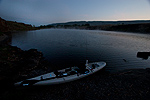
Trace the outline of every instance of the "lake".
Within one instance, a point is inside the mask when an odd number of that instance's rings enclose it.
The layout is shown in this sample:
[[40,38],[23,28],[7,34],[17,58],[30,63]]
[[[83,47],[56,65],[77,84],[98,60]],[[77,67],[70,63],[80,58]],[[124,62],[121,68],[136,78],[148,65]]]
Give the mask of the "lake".
[[46,59],[50,62],[51,66],[49,67],[55,67],[56,69],[60,69],[73,66],[81,66],[85,64],[86,59],[90,60],[88,62],[104,61],[108,64],[105,68],[106,71],[114,72],[127,69],[148,68],[150,68],[150,63],[149,59],[145,60],[142,59],[137,57],[137,53],[140,52],[149,52],[150,50],[150,35],[146,34],[135,33],[117,32],[108,31],[94,30],[88,30],[68,29],[40,29],[42,30],[38,30],[22,32],[13,33],[12,36],[11,46],[16,46],[22,49],[23,50],[36,49],[44,54],[45,59]]

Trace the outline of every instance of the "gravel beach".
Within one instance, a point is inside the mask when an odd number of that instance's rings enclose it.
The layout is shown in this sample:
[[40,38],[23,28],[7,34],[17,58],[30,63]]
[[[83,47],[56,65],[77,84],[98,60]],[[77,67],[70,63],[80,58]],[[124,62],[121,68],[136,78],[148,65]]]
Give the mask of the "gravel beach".
[[19,88],[14,87],[9,89],[3,93],[2,94],[0,99],[3,100],[8,100],[12,99],[21,100],[79,100],[77,99],[84,100],[149,100],[150,98],[150,73],[150,69],[138,69],[126,70],[112,74],[107,72],[104,69],[94,74],[79,80],[74,81],[67,83],[49,86],[31,87],[17,87]]

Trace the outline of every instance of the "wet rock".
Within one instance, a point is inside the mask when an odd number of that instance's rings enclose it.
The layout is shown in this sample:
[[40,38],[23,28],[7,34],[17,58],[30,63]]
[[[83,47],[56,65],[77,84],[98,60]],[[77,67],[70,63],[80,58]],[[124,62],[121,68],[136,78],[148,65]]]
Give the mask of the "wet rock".
[[[26,78],[29,78],[28,74],[29,75],[31,75],[31,72],[36,72],[33,70],[41,70],[41,72],[37,75],[42,74],[43,74],[44,70],[48,67],[48,63],[45,62],[48,62],[44,60],[42,52],[37,51],[37,49],[32,49],[25,51],[24,51],[17,47],[8,45],[4,45],[6,46],[1,46],[0,49],[0,66],[1,64],[0,71],[0,76],[11,77],[14,81],[21,80],[23,79],[21,79],[23,75],[27,75],[27,77]],[[26,77],[22,78],[24,79]],[[34,75],[33,73],[32,75]]]

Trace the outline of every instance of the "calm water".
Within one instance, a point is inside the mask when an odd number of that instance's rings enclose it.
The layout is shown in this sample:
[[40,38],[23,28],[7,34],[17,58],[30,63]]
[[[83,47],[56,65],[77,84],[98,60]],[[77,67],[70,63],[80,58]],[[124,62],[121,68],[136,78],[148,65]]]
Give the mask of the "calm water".
[[131,33],[117,32],[104,31],[92,30],[85,30],[65,29],[45,29],[41,30],[31,31],[15,33],[12,36],[12,46],[17,46],[22,49],[25,50],[32,49],[38,49],[38,51],[42,51],[44,55],[45,58],[50,62],[52,66],[49,66],[59,69],[72,66],[80,66],[84,64],[86,59],[88,59],[90,63],[91,62],[100,61],[104,61],[108,64],[107,65],[105,69],[106,71],[115,72],[121,70],[127,69],[142,68],[150,68],[150,60],[144,60],[141,58],[137,58],[137,52],[149,52],[150,50],[150,35],[142,34]]

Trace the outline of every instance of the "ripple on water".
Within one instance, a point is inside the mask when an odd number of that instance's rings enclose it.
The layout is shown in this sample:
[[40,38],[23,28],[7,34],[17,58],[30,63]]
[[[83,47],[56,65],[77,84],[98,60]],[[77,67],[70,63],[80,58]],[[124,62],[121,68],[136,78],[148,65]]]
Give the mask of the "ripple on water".
[[89,30],[85,30],[65,29],[45,29],[41,30],[32,31],[13,33],[12,36],[12,40],[11,44],[14,46],[18,46],[20,48],[24,50],[27,50],[33,48],[38,49],[38,50],[43,52],[45,58],[51,63],[55,66],[57,66],[59,69],[76,65],[80,66],[84,65],[86,58],[87,60],[88,58],[89,62],[99,61],[104,61],[108,64],[107,65],[105,69],[106,70],[111,72],[116,71],[127,69],[141,68],[145,68],[150,67],[149,59],[147,60],[142,60],[142,58],[138,58],[136,57],[137,53],[141,51],[148,52],[150,51],[150,35],[144,34],[129,33],[121,32],[101,31]]

